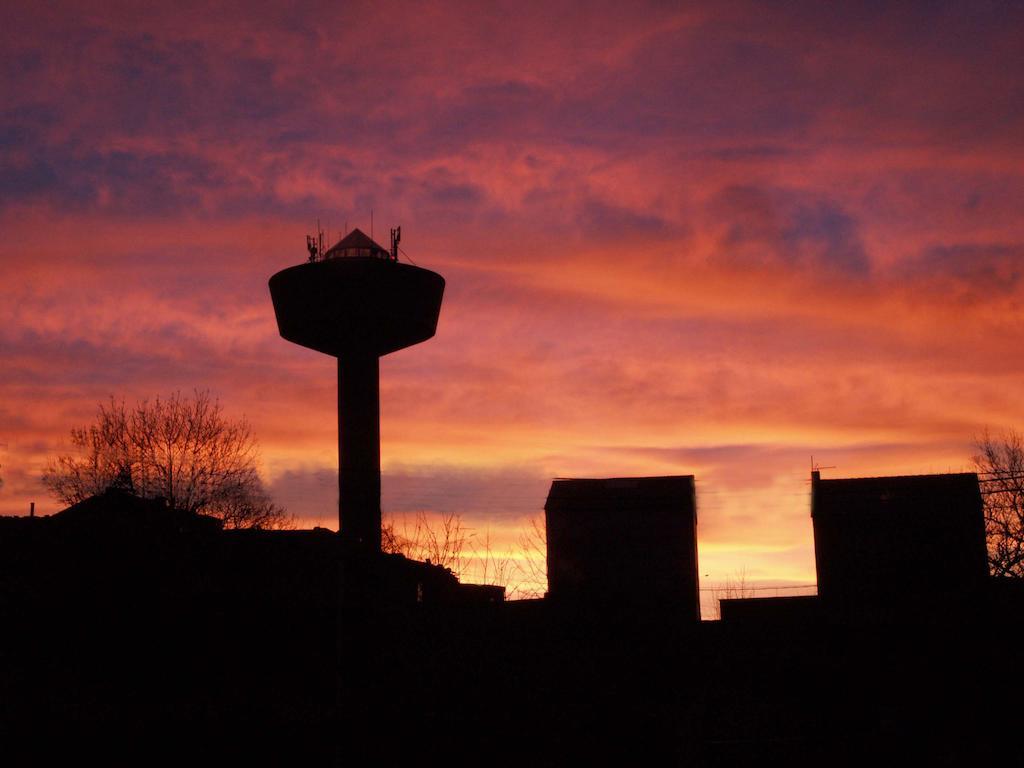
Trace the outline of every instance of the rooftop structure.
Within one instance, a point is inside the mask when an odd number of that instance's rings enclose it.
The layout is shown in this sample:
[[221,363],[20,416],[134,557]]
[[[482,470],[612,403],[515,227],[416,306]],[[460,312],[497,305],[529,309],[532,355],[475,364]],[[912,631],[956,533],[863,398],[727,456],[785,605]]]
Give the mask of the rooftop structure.
[[387,251],[360,230],[356,228],[334,245],[325,251],[322,256],[323,261],[337,258],[351,258],[355,257],[392,259],[392,253]]

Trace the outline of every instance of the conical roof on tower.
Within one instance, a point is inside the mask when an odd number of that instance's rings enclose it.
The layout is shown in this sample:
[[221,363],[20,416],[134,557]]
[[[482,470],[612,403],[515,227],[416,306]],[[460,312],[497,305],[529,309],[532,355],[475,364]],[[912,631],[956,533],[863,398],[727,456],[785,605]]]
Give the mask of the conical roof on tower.
[[322,258],[327,259],[349,257],[366,257],[389,258],[389,252],[356,227],[349,233],[330,248],[325,251]]

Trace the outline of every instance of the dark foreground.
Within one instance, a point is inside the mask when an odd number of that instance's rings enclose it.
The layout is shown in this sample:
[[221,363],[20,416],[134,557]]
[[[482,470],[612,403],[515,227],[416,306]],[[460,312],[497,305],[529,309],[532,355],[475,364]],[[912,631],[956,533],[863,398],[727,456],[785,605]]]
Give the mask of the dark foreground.
[[594,758],[614,763],[710,766],[859,764],[889,756],[906,765],[1021,765],[1018,650],[1022,636],[1016,597],[993,588],[979,597],[972,614],[855,625],[810,608],[700,625],[680,618],[670,605],[529,602],[502,603],[454,592],[437,571],[389,556],[370,558],[354,553],[330,531],[223,533],[192,519],[57,528],[23,520],[0,530],[2,566],[0,713],[8,755],[31,764],[47,764],[59,752],[104,757],[107,764],[237,764],[254,761],[294,765],[391,764],[560,765]]

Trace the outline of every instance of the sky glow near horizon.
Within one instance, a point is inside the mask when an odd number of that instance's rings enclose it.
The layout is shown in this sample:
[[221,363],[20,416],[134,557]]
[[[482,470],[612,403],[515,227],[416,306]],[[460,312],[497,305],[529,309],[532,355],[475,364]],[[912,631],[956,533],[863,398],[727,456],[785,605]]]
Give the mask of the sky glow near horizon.
[[709,585],[743,572],[748,583],[807,583],[815,580],[807,482],[811,454],[833,477],[968,470],[973,438],[984,428],[1023,427],[1024,273],[1024,11],[1012,4],[870,6],[842,11],[828,4],[603,4],[431,4],[356,3],[255,11],[250,4],[141,9],[134,4],[54,4],[1,12],[0,260],[4,266],[0,365],[0,514],[58,510],[37,481],[46,458],[111,395],[129,400],[206,387],[255,427],[271,492],[306,524],[336,525],[336,398],[333,360],[279,339],[265,282],[272,273],[305,258],[304,237],[318,216],[333,233],[374,220],[378,242],[399,223],[409,257],[447,278],[445,301],[435,339],[381,360],[383,504],[386,513],[455,512],[498,549],[514,547],[527,519],[539,514],[552,476],[697,475],[701,572]]

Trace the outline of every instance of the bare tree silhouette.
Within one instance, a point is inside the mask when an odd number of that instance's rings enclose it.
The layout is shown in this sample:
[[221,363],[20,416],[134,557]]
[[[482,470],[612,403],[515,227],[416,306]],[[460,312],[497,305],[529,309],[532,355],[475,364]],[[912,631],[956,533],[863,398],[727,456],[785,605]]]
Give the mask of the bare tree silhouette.
[[542,597],[546,586],[546,572],[544,566],[546,548],[543,522],[535,517],[525,532],[521,534],[513,551],[501,551],[492,538],[490,528],[480,533],[466,526],[460,514],[451,511],[433,517],[420,510],[411,519],[407,516],[385,516],[382,523],[382,551],[436,564],[449,569],[461,578],[471,579],[480,583],[505,586],[509,596],[513,598]]
[[61,501],[70,505],[115,486],[146,498],[165,498],[171,508],[218,517],[231,528],[269,528],[290,527],[291,517],[271,500],[258,473],[258,444],[246,420],[228,420],[219,401],[207,391],[195,391],[191,397],[175,393],[165,399],[143,400],[129,408],[122,399],[99,404],[94,423],[71,430],[71,442],[76,452],[50,458],[41,481]]
[[463,570],[468,534],[459,514],[452,512],[441,514],[436,524],[431,522],[426,512],[420,511],[415,514],[411,525],[408,518],[403,515],[400,527],[393,516],[386,517],[382,523],[382,552],[401,554],[411,559],[430,562],[452,570],[459,575]]
[[748,586],[745,566],[734,572],[733,576],[727,577],[724,583],[715,588],[712,594],[715,601],[714,606],[714,612],[715,618],[721,618],[721,600],[750,598],[755,596],[754,589]]
[[547,542],[545,521],[541,514],[531,518],[519,538],[521,580],[519,588],[519,596],[526,598],[543,598],[547,590]]
[[1024,436],[1012,428],[994,436],[986,429],[976,441],[977,454],[971,458],[979,474],[982,486],[990,571],[995,576],[1024,577]]

